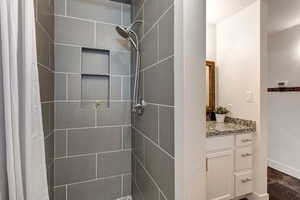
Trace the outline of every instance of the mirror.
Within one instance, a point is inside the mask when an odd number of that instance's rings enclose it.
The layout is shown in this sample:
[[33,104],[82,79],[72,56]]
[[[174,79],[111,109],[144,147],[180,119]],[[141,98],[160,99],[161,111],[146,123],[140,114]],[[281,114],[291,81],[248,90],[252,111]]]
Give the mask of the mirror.
[[215,62],[213,61],[206,61],[206,84],[207,102],[207,112],[213,112],[215,109]]

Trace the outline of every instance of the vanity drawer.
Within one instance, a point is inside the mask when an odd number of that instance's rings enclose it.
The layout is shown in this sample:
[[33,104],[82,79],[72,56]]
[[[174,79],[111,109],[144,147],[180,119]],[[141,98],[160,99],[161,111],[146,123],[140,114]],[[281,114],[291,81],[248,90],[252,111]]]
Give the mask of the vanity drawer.
[[252,175],[252,171],[249,171],[241,173],[236,173],[235,176],[235,193],[236,197],[248,194],[252,192],[253,190],[253,183],[252,179],[253,179]]
[[222,136],[218,137],[211,137],[206,139],[206,148],[207,152],[215,151],[225,149],[233,148],[234,146],[234,136]]
[[252,152],[252,148],[251,146],[249,147],[245,147],[236,149],[235,154],[235,167],[236,171],[239,171],[247,169],[251,169],[252,167],[252,158],[253,160]]
[[251,134],[247,134],[237,135],[236,138],[236,146],[246,146],[252,144],[252,134],[250,133]]

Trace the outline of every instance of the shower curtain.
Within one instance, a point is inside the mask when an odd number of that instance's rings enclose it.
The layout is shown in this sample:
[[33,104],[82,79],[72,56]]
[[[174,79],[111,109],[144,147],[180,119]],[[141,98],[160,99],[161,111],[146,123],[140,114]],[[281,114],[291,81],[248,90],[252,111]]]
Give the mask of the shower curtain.
[[49,200],[48,193],[45,158],[44,139],[41,111],[38,75],[37,67],[36,48],[34,10],[33,0],[0,0],[0,200]]

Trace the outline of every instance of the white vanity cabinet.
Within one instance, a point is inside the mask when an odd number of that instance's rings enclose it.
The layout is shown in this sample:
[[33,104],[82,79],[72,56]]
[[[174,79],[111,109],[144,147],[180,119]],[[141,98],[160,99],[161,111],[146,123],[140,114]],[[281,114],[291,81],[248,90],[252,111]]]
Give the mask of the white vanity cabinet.
[[238,199],[238,197],[242,197],[252,192],[252,185],[253,181],[252,172],[252,159],[253,155],[252,142],[252,134],[238,134],[236,135],[211,137],[207,138],[206,148],[207,150],[206,164],[207,172],[207,200],[225,200]]
[[229,200],[233,198],[234,196],[234,179],[233,174],[234,170],[233,161],[233,152],[234,151],[230,150],[229,151],[225,151],[214,153],[208,154],[207,157],[207,186],[208,184],[207,190],[207,194],[208,200]]

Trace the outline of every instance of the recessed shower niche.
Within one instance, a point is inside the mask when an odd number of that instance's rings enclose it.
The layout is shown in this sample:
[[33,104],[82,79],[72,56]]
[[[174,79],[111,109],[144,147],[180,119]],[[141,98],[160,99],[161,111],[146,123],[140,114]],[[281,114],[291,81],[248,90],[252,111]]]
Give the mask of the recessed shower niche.
[[106,50],[86,48],[82,48],[81,61],[81,100],[84,104],[81,105],[86,105],[85,102],[95,102],[99,101],[108,103],[104,105],[109,106],[110,94],[110,84],[111,80],[110,73],[110,51]]

